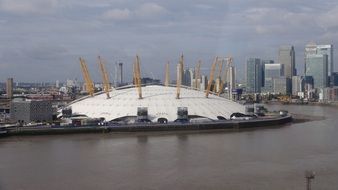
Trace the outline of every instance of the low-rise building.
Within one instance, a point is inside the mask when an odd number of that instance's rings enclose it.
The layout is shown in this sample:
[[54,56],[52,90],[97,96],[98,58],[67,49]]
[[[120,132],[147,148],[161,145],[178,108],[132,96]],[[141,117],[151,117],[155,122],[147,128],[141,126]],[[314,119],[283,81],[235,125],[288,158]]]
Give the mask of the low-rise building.
[[13,100],[11,104],[10,114],[11,116],[11,120],[14,122],[21,122],[25,123],[36,122],[47,122],[52,121],[53,117],[52,105],[51,101],[41,100],[27,100],[19,99],[17,100]]

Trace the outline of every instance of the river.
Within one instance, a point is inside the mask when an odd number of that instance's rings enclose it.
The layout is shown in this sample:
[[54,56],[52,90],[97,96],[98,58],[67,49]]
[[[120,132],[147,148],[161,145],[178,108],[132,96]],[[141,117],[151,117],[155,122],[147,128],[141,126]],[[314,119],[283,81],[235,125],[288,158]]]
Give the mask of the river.
[[305,189],[304,171],[313,170],[316,174],[312,184],[313,189],[338,189],[338,109],[333,107],[309,106],[269,106],[269,110],[284,109],[292,113],[326,117],[325,119],[302,123],[295,123],[273,128],[265,128],[235,132],[198,132],[160,133],[156,132],[131,134],[90,134],[18,137],[0,138],[0,190],[53,190],[70,189],[74,190],[151,189],[225,189],[244,190],[253,189],[266,190]]

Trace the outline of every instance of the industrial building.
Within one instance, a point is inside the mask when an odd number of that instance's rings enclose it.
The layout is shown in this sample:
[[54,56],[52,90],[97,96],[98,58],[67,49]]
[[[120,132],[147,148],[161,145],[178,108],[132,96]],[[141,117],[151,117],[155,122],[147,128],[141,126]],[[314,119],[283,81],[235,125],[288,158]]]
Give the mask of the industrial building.
[[53,117],[53,114],[52,105],[51,101],[39,100],[30,100],[16,99],[12,101],[11,106],[10,116],[12,121],[14,122],[18,122],[18,121],[26,123],[35,122],[41,122],[45,121],[47,122],[52,121]]

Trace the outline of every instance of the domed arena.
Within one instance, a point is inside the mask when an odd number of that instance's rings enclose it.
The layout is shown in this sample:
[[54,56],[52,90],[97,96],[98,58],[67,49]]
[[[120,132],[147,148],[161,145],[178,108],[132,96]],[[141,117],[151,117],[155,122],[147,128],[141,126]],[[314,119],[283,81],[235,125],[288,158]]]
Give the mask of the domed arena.
[[230,119],[231,114],[238,112],[245,113],[245,106],[222,97],[211,94],[206,99],[205,92],[183,87],[180,89],[180,98],[176,99],[176,87],[157,85],[142,86],[142,99],[139,98],[137,88],[135,87],[125,87],[113,90],[110,93],[110,98],[107,98],[106,93],[100,93],[77,100],[69,105],[72,110],[73,114],[84,115],[91,118],[103,118],[107,121],[120,121],[129,118],[136,118],[142,116],[150,122],[160,122],[161,120],[165,120],[165,122],[173,122],[180,118],[180,110],[184,112],[189,119],[195,118],[199,118],[211,120],[215,120]]

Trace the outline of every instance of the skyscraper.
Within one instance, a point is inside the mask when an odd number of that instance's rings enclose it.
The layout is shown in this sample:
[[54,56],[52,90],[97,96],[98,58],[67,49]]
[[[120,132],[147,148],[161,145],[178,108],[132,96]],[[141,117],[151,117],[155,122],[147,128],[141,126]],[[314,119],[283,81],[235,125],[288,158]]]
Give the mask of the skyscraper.
[[262,86],[265,86],[265,66],[266,64],[270,64],[274,63],[274,60],[262,60]]
[[300,76],[293,76],[292,79],[292,95],[298,96],[297,95],[299,94],[297,93],[304,92],[304,90],[305,82],[304,77]]
[[274,92],[274,79],[279,78],[282,76],[283,76],[284,68],[283,70],[283,65],[278,63],[274,63],[276,64],[266,64],[265,67],[265,82],[264,91],[266,92],[270,92],[270,93]]
[[293,46],[281,46],[279,49],[279,64],[280,62],[283,66],[284,68],[284,76],[291,79],[292,77],[292,76],[296,75],[295,62],[295,51]]
[[236,86],[236,80],[235,82],[236,76],[235,68],[234,66],[230,66],[228,69],[228,80],[227,84],[228,83],[227,85],[229,90],[229,97],[231,100],[232,96],[232,91],[235,90]]
[[309,55],[317,55],[315,54],[323,55],[327,55],[328,57],[328,76],[331,76],[334,71],[333,56],[333,46],[332,44],[322,45],[317,45],[316,43],[310,42],[312,43],[307,44],[305,48],[305,71],[306,69],[306,57]]
[[115,63],[115,78],[114,82],[115,87],[121,86],[123,83],[123,63],[121,62],[119,63]]
[[274,90],[274,94],[284,94],[282,95],[290,94],[291,88],[290,90],[291,83],[291,79],[287,77],[280,77],[278,78],[274,78],[273,81]]
[[306,67],[305,74],[307,76],[312,76],[313,80],[313,84],[314,88],[321,89],[319,88],[324,88],[328,86],[328,74],[327,76],[328,70],[328,55],[324,54],[326,55],[314,54],[315,55],[310,54],[312,55],[307,55],[305,59],[306,63]]
[[182,85],[190,87],[192,87],[192,85],[194,77],[194,73],[193,69],[184,69],[183,73],[182,84]]
[[12,98],[13,96],[13,78],[8,78],[6,84],[6,90],[7,98]]
[[250,58],[247,60],[246,67],[246,87],[247,93],[259,93],[261,92],[262,80],[262,73],[261,60],[258,58]]

